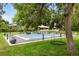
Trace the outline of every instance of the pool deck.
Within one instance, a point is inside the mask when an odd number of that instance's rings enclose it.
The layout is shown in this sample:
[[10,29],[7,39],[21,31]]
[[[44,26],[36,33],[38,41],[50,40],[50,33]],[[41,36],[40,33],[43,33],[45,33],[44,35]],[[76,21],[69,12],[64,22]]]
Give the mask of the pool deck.
[[39,38],[35,39],[31,39],[27,40],[20,38],[16,36],[15,35],[16,43],[27,42],[29,42],[39,40],[43,40]]
[[[8,44],[11,46],[22,44],[30,43],[35,42],[42,41],[44,40],[39,38],[35,39],[32,39],[26,40],[15,36],[16,42],[15,44],[10,44],[12,43]],[[45,38],[45,40],[46,40],[46,39]]]

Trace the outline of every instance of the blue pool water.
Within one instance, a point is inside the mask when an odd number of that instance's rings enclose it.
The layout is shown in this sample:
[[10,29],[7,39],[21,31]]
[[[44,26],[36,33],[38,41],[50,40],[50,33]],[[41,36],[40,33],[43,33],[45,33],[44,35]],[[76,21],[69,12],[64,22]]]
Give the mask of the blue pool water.
[[[41,38],[39,39],[43,38],[43,34],[39,34],[33,33],[31,34],[19,34],[18,36],[22,38],[28,38],[30,39]],[[62,37],[60,37],[60,34],[52,33],[48,34],[44,34],[44,38],[50,38],[48,37],[56,38],[63,38],[64,36],[63,34]]]
[[[22,34],[18,35],[18,36],[26,38],[34,39],[35,38],[43,38],[43,34],[37,34],[34,33],[30,34]],[[51,34],[44,34],[44,38],[48,38],[50,35]]]

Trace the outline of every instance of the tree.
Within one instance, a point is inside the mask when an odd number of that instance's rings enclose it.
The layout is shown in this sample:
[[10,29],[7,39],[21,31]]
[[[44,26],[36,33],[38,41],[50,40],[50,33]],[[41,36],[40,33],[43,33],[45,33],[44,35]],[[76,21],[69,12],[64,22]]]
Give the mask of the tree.
[[67,40],[68,52],[73,53],[75,51],[73,38],[71,28],[71,19],[73,11],[73,4],[68,3],[67,5],[66,3],[65,14],[65,31]]
[[61,3],[62,4],[58,3],[55,3],[57,4],[52,4],[51,7],[51,12],[53,13],[50,15],[54,17],[51,17],[50,26],[50,28],[53,28],[54,27],[54,23],[56,23],[56,29],[59,29],[60,37],[62,36],[62,31],[60,30],[64,30],[64,19],[63,21],[64,17],[63,14],[64,16],[64,7],[65,5]]
[[75,31],[79,31],[79,4],[77,3],[78,4],[74,4],[73,12],[72,19],[72,30]]
[[3,32],[8,31],[8,27],[9,23],[2,18],[2,16],[5,12],[4,13],[3,7],[6,5],[2,3],[0,3],[0,32]]
[[49,25],[50,16],[50,12],[48,8],[47,10],[47,4],[43,4],[40,3],[36,4],[13,4],[13,6],[17,11],[16,15],[14,17],[14,21],[18,23],[19,25],[20,19],[23,24],[21,25],[24,26],[27,31],[30,27],[31,28],[38,29],[38,26],[42,24],[45,25]]

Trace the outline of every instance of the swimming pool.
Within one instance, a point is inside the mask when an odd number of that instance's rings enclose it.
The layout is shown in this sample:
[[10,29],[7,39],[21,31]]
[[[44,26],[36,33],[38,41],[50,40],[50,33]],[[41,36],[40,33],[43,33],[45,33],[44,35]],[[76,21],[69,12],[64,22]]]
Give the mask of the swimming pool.
[[[42,41],[43,39],[46,40],[50,40],[50,38],[54,39],[58,38],[63,38],[64,36],[63,34],[62,37],[60,37],[60,34],[52,33],[48,34],[50,33],[46,34],[45,32],[43,36],[43,34],[39,34],[33,33],[31,34],[21,34],[15,35],[11,37],[8,38],[8,40],[6,36],[4,36],[4,37],[6,41],[7,41],[10,46],[21,44],[33,42]],[[15,38],[16,40],[16,41],[13,45],[11,42],[12,40],[12,43]]]
[[[51,37],[50,34],[39,34],[33,33],[31,34],[21,34],[17,35],[18,37],[23,38],[27,40],[28,39],[35,39],[39,38],[42,39],[44,37],[45,38]],[[43,36],[43,35],[44,35],[45,36]]]
[[65,36],[62,35],[62,37],[60,37],[60,34],[53,33],[47,34],[46,33],[42,34],[33,33],[31,34],[21,34],[15,35],[18,37],[26,40],[33,39],[41,39],[54,38],[61,38]]

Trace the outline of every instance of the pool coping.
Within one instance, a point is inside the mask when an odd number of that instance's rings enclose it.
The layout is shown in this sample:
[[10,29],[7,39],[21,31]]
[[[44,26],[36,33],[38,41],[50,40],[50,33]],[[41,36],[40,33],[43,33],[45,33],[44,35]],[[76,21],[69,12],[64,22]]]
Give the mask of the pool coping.
[[9,38],[8,40],[3,34],[3,36],[5,40],[8,44],[8,45],[12,46],[13,45],[9,42]]

